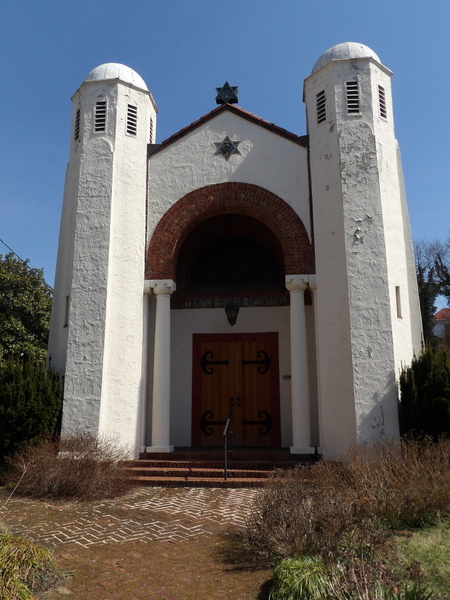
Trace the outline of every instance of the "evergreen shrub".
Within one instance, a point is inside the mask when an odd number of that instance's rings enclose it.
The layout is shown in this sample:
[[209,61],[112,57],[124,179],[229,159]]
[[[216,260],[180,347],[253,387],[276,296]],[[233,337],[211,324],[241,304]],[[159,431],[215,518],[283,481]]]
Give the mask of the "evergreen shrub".
[[54,432],[61,406],[61,383],[58,375],[47,371],[43,362],[35,358],[25,356],[21,357],[8,356],[0,365],[0,457],[9,455],[25,443]]
[[401,400],[399,407],[400,430],[402,434],[415,437],[430,436],[436,441],[441,435],[450,435],[450,353],[444,348],[435,349],[429,346],[419,356],[414,358],[410,367],[403,370],[400,379]]

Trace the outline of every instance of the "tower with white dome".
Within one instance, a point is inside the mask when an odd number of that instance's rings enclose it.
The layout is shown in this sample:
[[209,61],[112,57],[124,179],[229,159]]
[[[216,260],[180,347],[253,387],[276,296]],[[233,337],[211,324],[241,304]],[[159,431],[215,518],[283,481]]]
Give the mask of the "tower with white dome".
[[318,347],[318,374],[320,405],[321,436],[334,450],[345,449],[350,439],[356,443],[398,436],[396,379],[405,360],[421,347],[420,322],[414,264],[398,146],[394,132],[391,84],[391,73],[369,47],[355,43],[343,43],[329,49],[317,61],[310,76],[305,81],[305,100],[307,108],[317,281],[316,308],[316,332]]
[[[64,375],[64,397],[63,430],[80,429],[116,435],[127,441],[133,440],[139,427],[140,419],[138,412],[142,397],[142,362],[144,298],[142,293],[145,252],[145,240],[147,144],[154,141],[157,109],[151,94],[142,78],[130,68],[121,64],[110,63],[94,68],[72,98],[73,107],[69,164],[67,168],[55,284],[55,293],[49,349],[52,367]],[[128,398],[126,408],[119,399]]]

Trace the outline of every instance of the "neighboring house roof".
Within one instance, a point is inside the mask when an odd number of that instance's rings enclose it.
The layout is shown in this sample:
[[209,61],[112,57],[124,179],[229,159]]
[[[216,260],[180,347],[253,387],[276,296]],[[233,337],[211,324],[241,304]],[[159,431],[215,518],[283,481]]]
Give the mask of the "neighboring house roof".
[[156,153],[162,150],[179,139],[187,135],[222,112],[227,111],[231,112],[242,118],[266,129],[297,144],[306,148],[308,147],[308,135],[299,136],[287,130],[277,126],[237,106],[228,104],[224,104],[217,107],[208,113],[163,141],[152,154]]
[[450,350],[450,308],[441,308],[434,316],[435,323],[433,327],[433,334],[437,337],[442,339],[445,343],[448,350]]
[[434,315],[434,319],[437,320],[450,320],[450,308],[442,308]]

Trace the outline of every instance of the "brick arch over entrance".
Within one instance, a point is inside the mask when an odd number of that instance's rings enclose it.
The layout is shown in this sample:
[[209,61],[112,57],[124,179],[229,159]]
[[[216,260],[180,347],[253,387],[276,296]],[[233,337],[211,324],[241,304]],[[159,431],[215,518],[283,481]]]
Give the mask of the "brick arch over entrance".
[[176,265],[178,252],[187,236],[195,227],[214,216],[226,214],[238,214],[251,217],[264,223],[276,236],[283,250],[286,274],[303,274],[315,272],[314,252],[303,223],[293,209],[282,199],[268,190],[253,184],[234,182],[227,182],[205,186],[189,193],[174,204],[163,216],[154,231],[148,248],[146,260],[146,279],[176,279]]

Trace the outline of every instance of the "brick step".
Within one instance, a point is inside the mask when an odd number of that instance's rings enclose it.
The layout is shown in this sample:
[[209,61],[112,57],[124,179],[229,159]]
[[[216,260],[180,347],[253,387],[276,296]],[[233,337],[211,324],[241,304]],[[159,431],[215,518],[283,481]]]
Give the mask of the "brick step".
[[223,478],[210,478],[162,477],[149,477],[141,476],[136,478],[136,483],[143,486],[162,487],[190,487],[219,488],[259,488],[264,487],[267,482],[267,478],[228,478],[225,480]]
[[[197,466],[187,468],[169,467],[128,467],[127,471],[131,474],[133,478],[140,477],[164,477],[201,478],[223,478],[224,468],[209,468],[196,465]],[[242,469],[228,468],[227,473],[229,478],[237,479],[242,478],[247,479],[268,478],[272,470],[264,470]]]
[[141,453],[139,459],[124,462],[123,467],[128,470],[137,484],[149,486],[174,487],[225,487],[229,488],[246,487],[262,487],[275,469],[288,469],[298,465],[312,464],[318,457],[310,456],[292,455],[288,448],[233,448],[228,455],[228,472],[227,480],[224,479],[224,452],[223,448],[177,448],[171,453]]
[[[139,459],[137,460],[127,461],[125,464],[127,468],[196,468],[223,469],[224,465],[224,460],[194,460],[190,459],[184,460],[161,460],[157,459],[153,460],[143,460]],[[235,460],[234,458],[228,460],[228,469],[269,470],[291,468],[299,464],[305,464],[301,461],[247,460]]]
[[[236,448],[228,451],[229,459],[240,460],[257,460],[278,461],[283,460],[291,462],[296,462],[304,460],[312,461],[316,457],[309,455],[294,455],[290,453],[289,448]],[[142,453],[138,456],[140,460],[197,460],[223,461],[224,456],[224,452],[223,448],[215,448],[209,449],[197,448],[176,448],[174,452],[170,453]]]

